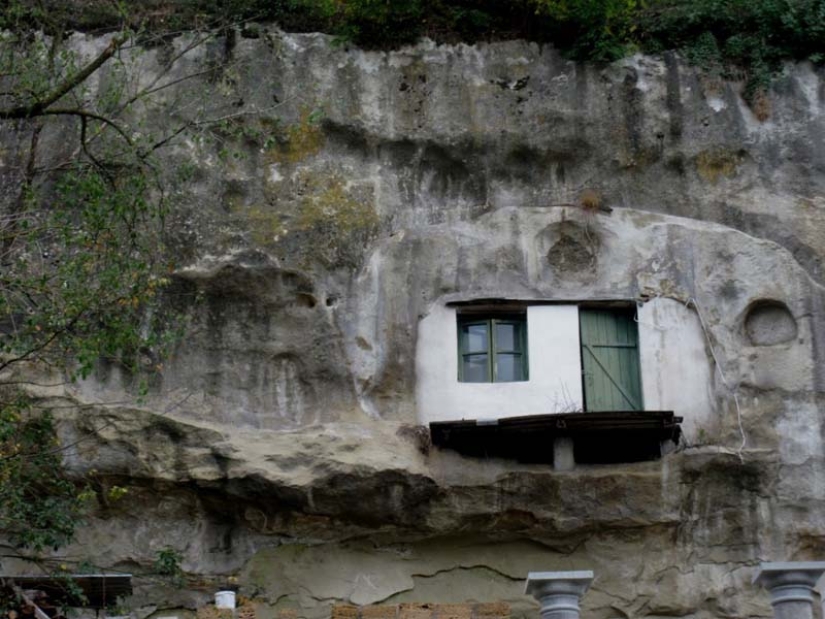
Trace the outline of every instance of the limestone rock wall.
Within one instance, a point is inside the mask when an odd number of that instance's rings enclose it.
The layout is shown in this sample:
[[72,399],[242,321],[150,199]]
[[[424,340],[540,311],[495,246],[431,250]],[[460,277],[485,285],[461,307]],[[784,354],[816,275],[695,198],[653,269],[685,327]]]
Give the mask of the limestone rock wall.
[[[77,472],[94,468],[105,482],[127,484],[131,492],[118,504],[102,506],[80,533],[75,555],[92,548],[106,568],[147,571],[158,549],[173,546],[194,578],[184,590],[165,589],[147,578],[135,599],[153,608],[192,607],[229,574],[238,576],[242,592],[260,601],[260,616],[295,607],[301,617],[326,618],[332,603],[509,601],[517,617],[537,614],[521,587],[528,570],[593,568],[598,578],[584,605],[589,618],[768,616],[767,599],[747,584],[758,561],[825,557],[825,394],[825,75],[806,64],[788,66],[771,89],[769,116],[758,119],[739,97],[740,85],[701,75],[674,57],[633,57],[603,68],[564,61],[552,48],[517,41],[475,46],[422,44],[390,53],[351,50],[319,34],[294,35],[264,28],[257,37],[197,46],[174,66],[170,81],[212,66],[208,78],[185,80],[162,92],[169,115],[151,119],[162,130],[188,119],[229,118],[229,125],[182,135],[163,157],[176,193],[167,233],[179,259],[169,299],[187,318],[189,330],[139,406],[110,405],[131,398],[129,380],[110,367],[76,388],[41,392],[60,406],[66,440],[84,439],[67,461]],[[703,330],[711,405],[686,420],[685,442],[659,462],[583,467],[562,474],[544,466],[468,458],[429,447],[416,415],[417,326],[422,317],[447,302],[491,297],[546,300],[665,299],[683,303]],[[132,59],[134,75],[147,82],[190,40],[184,36]],[[77,35],[73,44],[92,52],[106,41]],[[584,192],[597,196],[594,210],[580,208]]]

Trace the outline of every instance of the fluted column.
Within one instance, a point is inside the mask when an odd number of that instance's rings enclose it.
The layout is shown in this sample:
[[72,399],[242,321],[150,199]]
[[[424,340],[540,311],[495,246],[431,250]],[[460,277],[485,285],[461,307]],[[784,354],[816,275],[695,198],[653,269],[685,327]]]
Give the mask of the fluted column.
[[550,572],[532,572],[527,575],[526,593],[533,595],[541,604],[541,619],[580,619],[580,600],[589,587],[594,577],[593,571],[582,571]]
[[753,580],[754,583],[764,587],[769,591],[775,619],[813,619],[814,586],[825,571],[825,562],[773,562],[761,564]]

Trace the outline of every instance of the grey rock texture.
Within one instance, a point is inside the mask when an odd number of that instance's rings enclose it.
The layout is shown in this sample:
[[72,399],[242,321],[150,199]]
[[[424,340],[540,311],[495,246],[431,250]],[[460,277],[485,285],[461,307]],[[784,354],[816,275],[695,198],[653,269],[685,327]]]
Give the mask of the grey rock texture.
[[[594,569],[597,578],[582,604],[587,618],[771,616],[767,598],[748,584],[759,561],[825,557],[825,291],[825,75],[806,64],[788,66],[769,92],[770,115],[761,122],[739,97],[739,85],[703,76],[674,57],[634,57],[603,68],[564,61],[552,48],[520,42],[440,47],[427,42],[389,54],[348,49],[319,34],[293,35],[269,29],[259,38],[197,47],[177,65],[170,80],[218,63],[218,74],[163,90],[169,114],[152,122],[169,126],[188,118],[232,118],[231,127],[182,136],[165,155],[170,177],[181,173],[168,231],[179,260],[169,298],[187,317],[188,332],[140,405],[111,405],[135,399],[128,380],[111,367],[78,386],[40,390],[44,402],[59,406],[65,441],[81,440],[66,461],[78,473],[94,468],[102,482],[128,485],[129,495],[92,516],[71,553],[82,557],[90,548],[104,567],[146,571],[159,549],[169,545],[182,553],[184,569],[209,584],[236,573],[243,592],[261,601],[261,617],[289,607],[306,617],[328,617],[330,604],[508,600],[518,616],[537,616],[537,605],[522,593],[527,571]],[[715,404],[677,452],[657,462],[576,468],[568,472],[429,449],[416,427],[415,371],[417,323],[438,302],[491,297],[534,299],[676,299],[698,310],[716,366],[712,388]],[[146,584],[138,601],[166,609],[205,601],[207,587],[174,591]],[[132,70],[146,81],[187,38],[136,56]],[[77,36],[75,45],[92,50],[106,41]]]

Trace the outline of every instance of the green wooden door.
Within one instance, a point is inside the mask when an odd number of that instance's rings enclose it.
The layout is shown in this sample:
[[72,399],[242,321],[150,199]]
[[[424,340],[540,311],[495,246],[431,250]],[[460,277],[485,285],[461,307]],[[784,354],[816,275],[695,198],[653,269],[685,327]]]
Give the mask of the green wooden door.
[[642,410],[642,403],[638,345],[638,332],[633,310],[591,309],[580,309],[580,331],[585,407],[586,411],[619,411]]

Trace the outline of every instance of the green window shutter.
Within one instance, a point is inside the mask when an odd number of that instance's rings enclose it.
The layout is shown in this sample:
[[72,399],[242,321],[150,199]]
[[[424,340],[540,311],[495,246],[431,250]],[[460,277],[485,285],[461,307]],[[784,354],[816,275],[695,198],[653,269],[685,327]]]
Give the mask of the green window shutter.
[[585,409],[589,411],[620,411],[643,410],[642,401],[638,345],[638,331],[633,311],[592,309],[582,308],[580,312],[580,330]]

